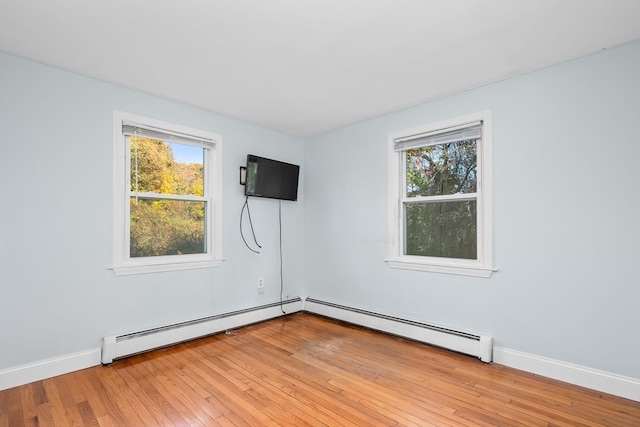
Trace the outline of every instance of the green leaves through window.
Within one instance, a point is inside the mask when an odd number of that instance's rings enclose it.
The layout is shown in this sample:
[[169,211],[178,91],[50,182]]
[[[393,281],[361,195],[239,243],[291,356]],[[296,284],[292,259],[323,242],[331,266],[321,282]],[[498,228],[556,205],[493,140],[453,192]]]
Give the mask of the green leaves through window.
[[491,218],[491,115],[490,110],[389,134],[390,163],[389,222],[389,256],[387,260],[392,267],[484,277],[489,277],[492,271]]

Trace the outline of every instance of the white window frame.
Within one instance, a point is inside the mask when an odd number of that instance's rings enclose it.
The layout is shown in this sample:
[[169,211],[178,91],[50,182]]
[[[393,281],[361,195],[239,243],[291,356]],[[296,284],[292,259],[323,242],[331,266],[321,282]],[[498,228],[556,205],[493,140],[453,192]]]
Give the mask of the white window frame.
[[[116,275],[126,275],[214,267],[220,266],[223,260],[221,255],[222,207],[221,203],[222,189],[222,136],[213,133],[115,110],[113,116],[113,263],[111,268]],[[129,161],[130,157],[125,135],[123,133],[123,124],[149,129],[155,129],[167,134],[182,135],[203,142],[197,146],[204,147],[205,194],[200,199],[207,202],[206,217],[206,253],[145,257],[130,257],[130,195],[133,194],[130,189]]]
[[[493,265],[492,230],[492,176],[491,153],[492,137],[491,110],[478,112],[413,128],[388,133],[388,234],[389,238],[387,263],[393,268],[489,278],[494,270]],[[403,203],[406,175],[406,165],[404,151],[395,150],[394,141],[456,127],[477,121],[482,121],[482,138],[479,142],[477,150],[477,246],[477,259],[473,260],[409,255],[404,255],[404,226]],[[465,194],[458,197],[466,198]]]

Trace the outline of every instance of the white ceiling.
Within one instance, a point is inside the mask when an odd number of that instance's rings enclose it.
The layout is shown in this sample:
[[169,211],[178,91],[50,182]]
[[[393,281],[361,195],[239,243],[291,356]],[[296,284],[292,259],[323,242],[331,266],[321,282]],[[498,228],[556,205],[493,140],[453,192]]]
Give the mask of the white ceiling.
[[299,136],[311,136],[349,124],[600,51],[640,38],[640,0],[478,1],[471,0],[379,1],[159,1],[149,0],[127,1],[26,1],[0,0],[0,50],[137,90],[156,95]]

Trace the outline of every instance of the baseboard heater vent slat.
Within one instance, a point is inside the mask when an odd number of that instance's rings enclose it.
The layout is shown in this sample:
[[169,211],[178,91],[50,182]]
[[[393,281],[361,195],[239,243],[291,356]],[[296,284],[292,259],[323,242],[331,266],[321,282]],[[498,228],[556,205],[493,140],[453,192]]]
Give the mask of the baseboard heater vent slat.
[[302,311],[302,301],[299,297],[290,300],[239,310],[217,315],[144,330],[125,334],[104,337],[102,345],[102,364],[109,364],[114,360],[151,350],[209,335],[270,319],[284,315],[282,311],[288,314]]
[[493,339],[490,337],[419,322],[328,302],[322,301],[307,297],[304,304],[305,311],[329,317],[373,329],[433,345],[477,357],[484,362],[492,362]]

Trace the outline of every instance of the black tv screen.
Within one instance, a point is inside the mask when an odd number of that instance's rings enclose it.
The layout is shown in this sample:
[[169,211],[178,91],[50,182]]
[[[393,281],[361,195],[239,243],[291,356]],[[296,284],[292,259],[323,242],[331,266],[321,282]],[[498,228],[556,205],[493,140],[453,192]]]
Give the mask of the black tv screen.
[[299,172],[299,166],[275,160],[265,158],[249,154],[247,157],[245,191],[245,195],[250,196],[296,201],[297,199]]

